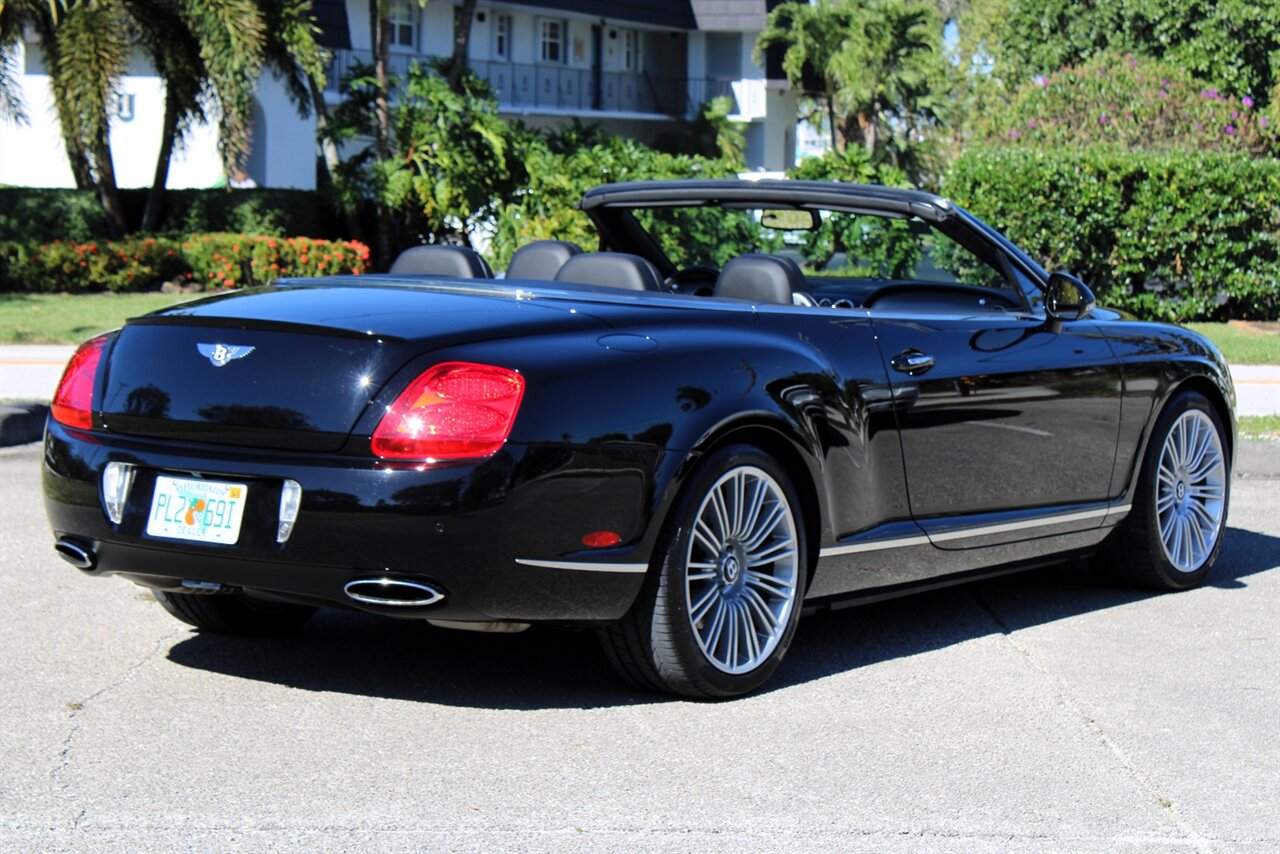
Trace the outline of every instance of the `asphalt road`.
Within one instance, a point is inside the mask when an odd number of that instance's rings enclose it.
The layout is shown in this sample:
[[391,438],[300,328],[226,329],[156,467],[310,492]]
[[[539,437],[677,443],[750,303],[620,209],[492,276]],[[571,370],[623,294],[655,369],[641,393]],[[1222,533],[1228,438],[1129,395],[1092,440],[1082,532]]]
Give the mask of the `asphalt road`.
[[589,634],[549,631],[497,636],[453,632],[350,613],[324,612],[295,636],[268,640],[229,639],[190,632],[124,580],[84,578],[53,555],[38,495],[38,448],[0,450],[0,835],[0,850],[667,850],[1082,851],[1276,851],[1280,837],[1280,481],[1236,479],[1226,548],[1208,587],[1183,594],[1152,596],[1110,587],[1077,565],[816,616],[802,622],[795,646],[768,691],[732,703],[700,704],[637,694],[615,682]]

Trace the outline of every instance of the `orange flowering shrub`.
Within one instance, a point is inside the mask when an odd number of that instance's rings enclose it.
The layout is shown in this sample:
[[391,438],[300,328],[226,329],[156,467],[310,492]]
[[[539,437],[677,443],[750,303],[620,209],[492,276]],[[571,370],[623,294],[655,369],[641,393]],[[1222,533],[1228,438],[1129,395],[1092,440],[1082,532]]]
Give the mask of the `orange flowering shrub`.
[[370,249],[358,241],[334,241],[238,234],[198,234],[183,238],[143,237],[111,242],[0,243],[0,290],[38,292],[148,291],[158,289],[163,282],[177,279],[207,291],[264,284],[281,277],[366,273]]

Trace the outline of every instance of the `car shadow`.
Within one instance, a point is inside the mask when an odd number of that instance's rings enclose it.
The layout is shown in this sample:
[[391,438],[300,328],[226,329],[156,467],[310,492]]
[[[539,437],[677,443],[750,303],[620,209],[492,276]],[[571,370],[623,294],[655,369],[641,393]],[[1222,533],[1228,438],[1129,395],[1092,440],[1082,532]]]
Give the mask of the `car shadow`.
[[[489,634],[439,629],[418,621],[391,619],[327,608],[295,634],[264,639],[194,633],[169,650],[169,661],[187,667],[304,690],[478,708],[519,710],[607,707],[671,702],[675,699],[628,688],[612,673],[591,632],[536,627],[522,634]],[[1110,586],[1087,562],[1078,562],[846,609],[824,611],[804,619],[785,662],[763,691],[772,692],[869,665],[940,649],[994,633],[1013,631],[1145,599],[1155,594]],[[1280,538],[1232,528],[1208,585],[1225,589],[1244,588],[1246,577],[1280,567]]]

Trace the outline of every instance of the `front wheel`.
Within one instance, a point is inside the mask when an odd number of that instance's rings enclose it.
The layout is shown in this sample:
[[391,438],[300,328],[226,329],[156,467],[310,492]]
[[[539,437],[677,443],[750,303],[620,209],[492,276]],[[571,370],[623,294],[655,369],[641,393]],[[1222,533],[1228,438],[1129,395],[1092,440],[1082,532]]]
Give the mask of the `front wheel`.
[[680,493],[659,537],[655,563],[635,604],[623,619],[602,632],[603,647],[612,664],[625,677],[640,686],[702,699],[731,697],[750,692],[765,682],[778,667],[794,635],[806,579],[804,530],[794,489],[778,462],[754,448],[735,444],[710,453]]
[[1118,531],[1108,557],[1125,576],[1142,587],[1159,590],[1180,590],[1198,586],[1206,578],[1219,553],[1227,516],[1230,482],[1230,468],[1222,420],[1210,402],[1196,391],[1183,391],[1173,398],[1158,418],[1141,471],[1130,514]]

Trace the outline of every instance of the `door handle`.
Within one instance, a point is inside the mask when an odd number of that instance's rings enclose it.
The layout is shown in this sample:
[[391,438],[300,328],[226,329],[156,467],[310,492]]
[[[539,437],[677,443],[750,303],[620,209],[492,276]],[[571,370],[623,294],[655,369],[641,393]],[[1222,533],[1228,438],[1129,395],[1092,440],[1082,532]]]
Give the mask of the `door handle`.
[[936,364],[933,356],[914,349],[908,349],[893,357],[890,363],[893,369],[913,376],[925,372]]

